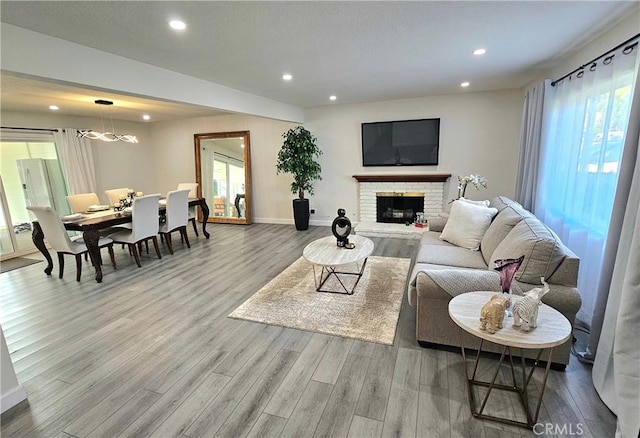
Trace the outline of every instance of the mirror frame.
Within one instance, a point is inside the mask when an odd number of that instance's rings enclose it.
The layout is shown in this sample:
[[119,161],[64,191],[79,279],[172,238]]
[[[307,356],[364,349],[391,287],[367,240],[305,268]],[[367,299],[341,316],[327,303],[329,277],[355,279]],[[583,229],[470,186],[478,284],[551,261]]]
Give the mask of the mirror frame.
[[[209,215],[207,223],[219,223],[242,224],[248,225],[251,224],[251,215],[252,211],[251,206],[251,171],[250,148],[250,131],[236,131],[232,132],[223,132],[194,134],[195,163],[196,177],[196,181],[198,184],[198,197],[202,197],[202,187],[201,152],[201,140],[222,139],[238,137],[243,137],[245,146],[244,151],[245,185],[245,218],[239,218]],[[198,208],[198,219],[202,221],[201,213]],[[209,210],[213,211],[212,205]]]

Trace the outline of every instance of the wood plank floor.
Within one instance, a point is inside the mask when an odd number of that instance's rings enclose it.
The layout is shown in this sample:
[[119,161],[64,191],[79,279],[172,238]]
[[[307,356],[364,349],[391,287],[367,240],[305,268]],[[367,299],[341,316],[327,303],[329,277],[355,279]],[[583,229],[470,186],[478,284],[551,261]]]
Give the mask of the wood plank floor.
[[[306,232],[296,232],[293,226],[261,224],[241,226],[211,224],[211,240],[190,234],[191,250],[176,243],[174,257],[163,247],[162,261],[143,253],[143,268],[137,269],[127,250],[116,249],[118,270],[106,265],[103,284],[94,283],[90,263],[84,263],[82,282],[75,282],[75,264],[69,262],[64,280],[42,274],[43,263],[0,274],[0,319],[19,380],[27,390],[30,398],[1,416],[2,437],[245,437],[295,436],[306,437],[515,437],[535,435],[527,430],[472,418],[469,410],[462,358],[457,352],[420,348],[415,340],[415,315],[404,299],[394,346],[386,346],[225,318],[233,310],[299,257],[306,243],[331,234],[328,227],[312,227]],[[591,369],[573,358],[565,373],[551,371],[539,422],[564,425],[567,436],[580,425],[586,437],[614,436],[615,418],[599,399],[591,383]],[[413,258],[417,250],[417,241],[376,238],[374,255]],[[495,411],[517,413],[518,402],[504,395],[487,407]],[[479,372],[491,373],[490,365]]]

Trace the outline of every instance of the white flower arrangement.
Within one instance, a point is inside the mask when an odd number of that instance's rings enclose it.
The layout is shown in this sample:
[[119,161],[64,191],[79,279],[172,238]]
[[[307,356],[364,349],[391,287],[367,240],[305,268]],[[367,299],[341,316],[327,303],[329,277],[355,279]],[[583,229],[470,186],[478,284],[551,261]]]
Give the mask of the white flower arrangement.
[[471,174],[472,175],[462,176],[464,177],[458,176],[458,199],[465,196],[466,189],[468,184],[472,183],[477,190],[481,187],[487,188],[487,179],[479,175],[475,175]]

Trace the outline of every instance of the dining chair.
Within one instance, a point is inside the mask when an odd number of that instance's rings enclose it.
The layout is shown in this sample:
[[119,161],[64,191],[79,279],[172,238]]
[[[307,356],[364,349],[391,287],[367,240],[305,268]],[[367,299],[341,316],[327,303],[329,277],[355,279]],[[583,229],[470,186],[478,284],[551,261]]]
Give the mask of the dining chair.
[[[53,250],[57,251],[59,264],[59,278],[63,278],[64,268],[64,254],[74,255],[76,260],[76,269],[77,267],[76,281],[80,282],[82,269],[82,262],[81,255],[88,252],[87,246],[82,238],[72,240],[66,230],[58,214],[53,208],[46,206],[31,206],[26,208],[34,213],[47,241]],[[113,240],[105,237],[100,237],[98,244],[99,248],[107,247],[112,264],[115,270],[116,264],[113,249]],[[97,262],[101,263],[101,259]]]
[[[179,183],[177,189],[180,190],[189,189],[188,199],[193,199],[197,198],[198,183]],[[189,208],[189,214],[188,218],[192,225],[196,236],[199,236],[196,223],[197,215],[195,206]]]
[[82,213],[87,212],[89,206],[95,205],[99,205],[100,203],[99,199],[96,193],[83,193],[79,194],[68,195],[66,198],[69,204],[72,213]]
[[127,244],[135,260],[138,267],[141,267],[140,256],[138,248],[138,244],[152,240],[159,260],[162,258],[158,244],[157,235],[159,231],[158,208],[160,198],[160,194],[153,194],[134,198],[132,209],[132,215],[131,230],[126,230],[118,231],[108,236],[116,243]]
[[188,199],[189,189],[181,190],[170,191],[167,193],[166,216],[165,222],[160,225],[159,232],[166,243],[170,254],[173,254],[173,248],[171,238],[171,233],[175,231],[179,231],[183,240],[189,249],[191,247],[187,236],[186,227],[188,223]]
[[127,188],[119,188],[115,189],[105,190],[105,194],[108,196],[110,206],[118,205],[121,198],[125,197],[126,198],[129,192],[131,192],[134,190]]

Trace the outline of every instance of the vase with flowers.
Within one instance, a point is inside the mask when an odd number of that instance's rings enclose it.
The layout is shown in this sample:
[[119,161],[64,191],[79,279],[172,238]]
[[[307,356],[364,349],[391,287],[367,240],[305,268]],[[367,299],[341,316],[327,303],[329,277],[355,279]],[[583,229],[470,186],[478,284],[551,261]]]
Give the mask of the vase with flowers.
[[487,182],[486,178],[482,177],[483,176],[471,174],[466,176],[458,176],[458,193],[457,200],[465,196],[467,185],[471,182],[475,188],[478,189],[481,187],[487,188]]

